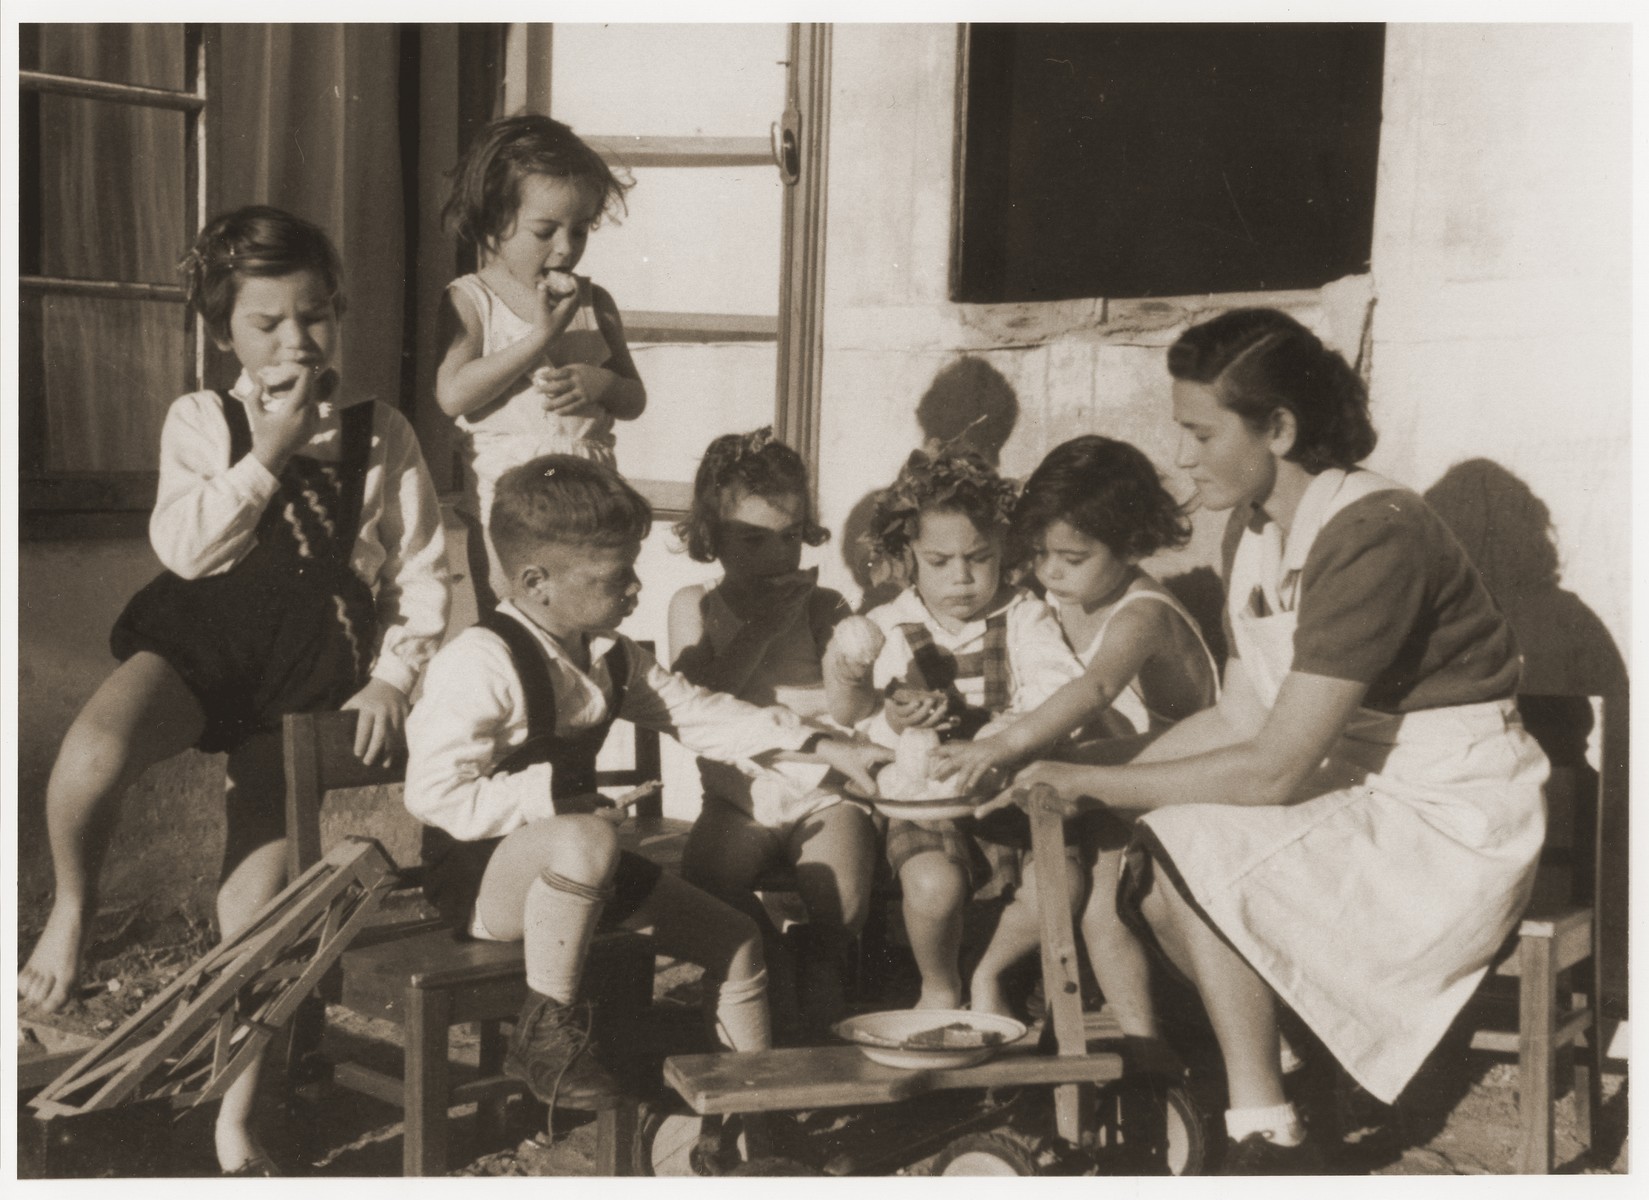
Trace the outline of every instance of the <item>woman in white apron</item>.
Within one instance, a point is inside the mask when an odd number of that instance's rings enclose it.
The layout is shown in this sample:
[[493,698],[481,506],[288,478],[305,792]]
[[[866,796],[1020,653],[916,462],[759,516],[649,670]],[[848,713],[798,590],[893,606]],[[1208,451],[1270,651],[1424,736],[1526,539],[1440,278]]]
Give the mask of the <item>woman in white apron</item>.
[[1164,952],[1197,985],[1220,1044],[1228,1078],[1230,1169],[1259,1175],[1312,1171],[1318,1160],[1282,1091],[1275,999],[1298,1014],[1361,1085],[1386,1103],[1395,1099],[1470,995],[1525,905],[1544,833],[1545,756],[1522,729],[1513,702],[1521,661],[1510,631],[1461,548],[1417,494],[1355,465],[1374,448],[1365,390],[1355,372],[1294,319],[1271,309],[1232,311],[1187,331],[1169,352],[1175,420],[1183,429],[1178,465],[1189,473],[1206,508],[1232,511],[1225,541],[1230,657],[1219,703],[1173,727],[1125,767],[1036,763],[1015,781],[1053,784],[1064,811],[1101,805],[1142,815],[1123,887]]

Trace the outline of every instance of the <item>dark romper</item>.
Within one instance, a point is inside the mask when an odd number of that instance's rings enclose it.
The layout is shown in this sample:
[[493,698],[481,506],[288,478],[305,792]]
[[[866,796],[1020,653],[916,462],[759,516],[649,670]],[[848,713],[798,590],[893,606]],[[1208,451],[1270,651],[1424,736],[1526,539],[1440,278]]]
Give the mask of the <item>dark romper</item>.
[[[230,752],[255,733],[277,730],[285,714],[337,709],[366,685],[378,643],[378,617],[371,587],[352,570],[351,559],[359,528],[375,405],[366,401],[341,411],[341,460],[328,464],[297,454],[290,458],[256,528],[253,544],[241,559],[224,572],[187,580],[167,570],[140,590],[121,613],[110,635],[111,652],[122,662],[141,650],[159,654],[178,673],[202,706],[206,725],[196,746],[204,752]],[[252,442],[247,414],[239,400],[220,392],[218,396],[230,435],[229,466],[251,452]]]
[[[623,703],[629,672],[629,659],[623,642],[616,642],[603,658],[614,690],[605,717],[599,724],[567,736],[556,736],[556,707],[553,684],[544,652],[532,633],[514,619],[495,611],[486,614],[477,624],[504,640],[523,690],[528,728],[526,740],[498,762],[489,774],[518,771],[543,763],[552,764],[551,799],[559,813],[561,800],[593,792],[596,786],[596,758]],[[465,936],[472,927],[475,905],[486,867],[503,837],[461,841],[433,825],[423,829],[422,858],[425,865],[424,888],[427,899]],[[614,926],[631,916],[655,889],[663,871],[658,865],[633,852],[621,850],[611,896],[603,908],[601,926]]]
[[[1019,810],[1002,810],[980,821],[970,818],[925,822],[891,819],[887,831],[887,857],[895,876],[905,862],[921,853],[936,851],[964,870],[976,899],[990,899],[1018,883],[1021,852],[1027,844],[1028,826]],[[946,740],[971,739],[995,716],[1008,709],[1012,700],[1005,614],[999,613],[988,618],[981,650],[958,656],[938,646],[922,623],[906,623],[898,626],[912,652],[913,683],[950,694],[950,714],[958,719],[957,727],[943,735]],[[984,704],[978,708],[964,704],[956,681],[984,677]]]

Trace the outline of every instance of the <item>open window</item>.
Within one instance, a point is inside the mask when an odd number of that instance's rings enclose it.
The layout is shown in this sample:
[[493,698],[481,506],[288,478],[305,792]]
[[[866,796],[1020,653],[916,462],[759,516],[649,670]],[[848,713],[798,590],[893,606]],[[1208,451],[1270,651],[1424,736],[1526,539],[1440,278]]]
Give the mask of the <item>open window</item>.
[[1129,299],[1311,288],[1369,268],[1380,118],[1384,31],[1380,24],[1065,24],[967,25],[963,37],[957,208],[953,233],[952,300],[975,303],[1046,301],[1088,297]]

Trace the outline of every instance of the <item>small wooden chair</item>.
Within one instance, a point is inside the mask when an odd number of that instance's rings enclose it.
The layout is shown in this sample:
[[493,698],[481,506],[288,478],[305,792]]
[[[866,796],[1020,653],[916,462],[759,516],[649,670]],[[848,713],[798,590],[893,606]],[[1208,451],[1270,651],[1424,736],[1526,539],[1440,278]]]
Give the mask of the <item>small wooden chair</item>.
[[[1517,1056],[1520,1133],[1517,1173],[1544,1174],[1552,1171],[1554,1151],[1553,1111],[1560,1054],[1574,1056],[1573,1090],[1577,1117],[1590,1149],[1597,1149],[1602,1074],[1606,1044],[1600,1016],[1602,977],[1599,931],[1605,800],[1624,761],[1610,736],[1606,701],[1597,701],[1602,773],[1591,768],[1585,757],[1587,737],[1593,727],[1592,700],[1585,696],[1528,695],[1519,698],[1525,723],[1552,760],[1552,777],[1547,787],[1549,827],[1533,900],[1464,1019],[1474,1024],[1497,1008],[1500,1026],[1515,1023],[1515,1029],[1477,1027],[1472,1033],[1471,1048]],[[1494,976],[1519,980],[1514,997],[1495,987]],[[1505,1020],[1506,1009],[1515,1007],[1515,1022]]]
[[[448,1169],[448,1109],[466,1103],[478,1104],[478,1131],[484,1138],[500,1133],[505,1100],[527,1089],[501,1073],[506,1044],[502,1024],[515,1018],[526,996],[522,945],[464,939],[438,919],[419,918],[372,929],[341,957],[341,970],[329,999],[354,1011],[402,1025],[405,1050],[401,1077],[354,1062],[338,1062],[332,1068],[333,1082],[401,1107],[404,1112],[403,1170],[407,1176],[438,1174]],[[284,722],[289,866],[295,877],[323,854],[322,811],[330,794],[349,789],[372,789],[334,800],[328,823],[377,837],[400,868],[401,884],[418,887],[419,824],[402,806],[399,791],[405,765],[366,766],[353,755],[355,712],[289,715]],[[654,962],[650,942],[633,934],[615,933],[596,938],[585,974],[593,991],[602,994],[605,1019],[615,1005],[644,1007],[651,1002]],[[633,1104],[599,1114],[597,1173],[628,1174],[636,1115]],[[633,768],[597,773],[598,786],[632,786],[659,777],[659,735],[637,728]],[[474,1078],[460,1078],[449,1060],[450,1027],[467,1022],[479,1023],[479,1063]],[[655,795],[636,805],[635,824],[643,834],[643,852],[660,840],[662,798]],[[316,1041],[325,1011],[314,1005],[294,1040],[301,1047]]]

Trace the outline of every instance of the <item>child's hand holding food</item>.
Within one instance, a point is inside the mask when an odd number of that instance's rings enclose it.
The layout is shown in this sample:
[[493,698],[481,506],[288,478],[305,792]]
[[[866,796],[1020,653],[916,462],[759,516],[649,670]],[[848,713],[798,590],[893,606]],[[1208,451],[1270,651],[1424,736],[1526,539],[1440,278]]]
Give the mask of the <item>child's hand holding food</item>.
[[600,398],[617,377],[615,373],[602,367],[579,363],[558,367],[542,367],[532,372],[531,383],[544,397],[542,405],[545,412],[572,417],[597,415],[601,409]]
[[536,283],[539,302],[532,315],[532,326],[535,334],[546,342],[566,329],[579,305],[579,290],[576,277],[568,272],[551,270],[540,277]]
[[291,455],[313,437],[324,406],[330,416],[330,398],[336,387],[337,373],[331,369],[294,362],[280,362],[260,368],[251,378],[254,394],[246,407],[255,457],[273,474],[279,475]]
[[867,677],[885,644],[885,634],[875,622],[864,616],[848,616],[837,624],[825,654],[826,670],[834,669],[839,677],[860,682]]
[[891,729],[897,733],[913,728],[940,730],[952,727],[955,723],[949,712],[949,696],[942,691],[901,686],[890,689],[886,699],[886,718]]

